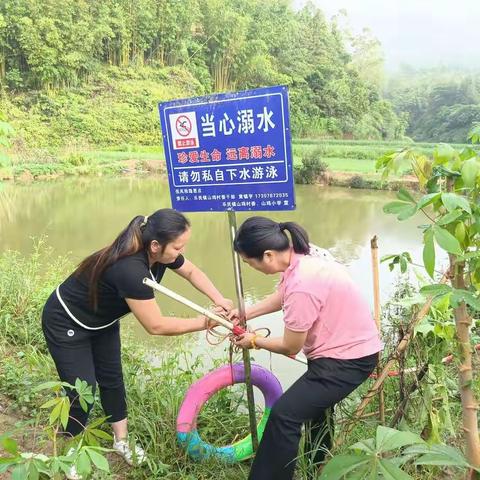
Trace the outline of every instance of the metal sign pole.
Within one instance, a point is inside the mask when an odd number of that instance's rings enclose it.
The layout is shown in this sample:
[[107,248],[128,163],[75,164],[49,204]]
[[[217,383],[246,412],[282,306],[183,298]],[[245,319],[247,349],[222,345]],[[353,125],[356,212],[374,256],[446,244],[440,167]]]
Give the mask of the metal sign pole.
[[[238,253],[234,251],[233,244],[237,228],[235,211],[229,209],[228,214],[230,236],[233,260],[237,299],[240,323],[240,326],[246,329],[246,319],[244,297],[242,280],[241,276],[240,259]],[[250,427],[252,443],[252,448],[255,453],[258,447],[257,424],[255,413],[255,404],[253,386],[251,382],[251,365],[249,349],[242,349],[245,378],[245,382],[247,390],[247,397]]]

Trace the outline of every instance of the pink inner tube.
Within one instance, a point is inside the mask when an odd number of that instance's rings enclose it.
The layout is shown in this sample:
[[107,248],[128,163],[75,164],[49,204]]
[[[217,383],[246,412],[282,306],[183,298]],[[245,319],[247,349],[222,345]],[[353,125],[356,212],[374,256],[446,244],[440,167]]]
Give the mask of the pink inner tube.
[[[203,406],[215,393],[224,388],[232,385],[236,383],[243,383],[245,380],[243,364],[234,364],[232,368],[228,365],[219,368],[209,373],[191,385],[187,393],[181,406],[177,419],[177,432],[182,432],[186,433],[197,427],[197,418],[200,411]],[[282,392],[281,386],[276,378],[269,371],[258,365],[252,363],[251,368],[251,374],[252,384],[258,387],[262,392],[265,398],[265,407],[271,408]],[[263,372],[268,372],[269,377]]]
[[[245,377],[243,363],[221,367],[209,373],[192,385],[187,392],[177,418],[177,437],[179,442],[187,451],[192,458],[199,460],[213,456],[228,462],[242,461],[253,454],[250,436],[231,445],[220,447],[208,444],[201,439],[197,429],[197,417],[204,404],[219,390],[237,383],[245,383]],[[265,412],[256,428],[260,440],[272,407],[282,394],[282,389],[279,381],[270,371],[256,364],[251,365],[251,376],[252,384],[260,389],[265,399]]]

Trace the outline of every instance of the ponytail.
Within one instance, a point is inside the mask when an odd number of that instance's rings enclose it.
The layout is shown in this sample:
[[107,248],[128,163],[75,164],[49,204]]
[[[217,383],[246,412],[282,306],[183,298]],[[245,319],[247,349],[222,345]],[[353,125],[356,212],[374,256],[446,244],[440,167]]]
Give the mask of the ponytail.
[[309,239],[308,234],[305,229],[295,222],[286,222],[284,223],[279,223],[279,227],[281,231],[287,230],[290,234],[292,242],[293,249],[295,253],[302,254],[308,254],[310,249],[309,243]]
[[87,274],[89,293],[89,298],[92,308],[96,311],[98,304],[98,283],[101,276],[107,268],[123,257],[132,255],[142,250],[147,250],[154,239],[165,249],[166,245],[186,231],[190,224],[187,218],[183,214],[172,209],[162,209],[149,216],[136,216],[117,237],[112,244],[94,253],[83,260],[78,266],[74,273],[77,277],[82,274]]
[[242,224],[237,232],[234,242],[234,248],[237,252],[245,255],[246,257],[261,260],[266,250],[284,251],[290,248],[290,241],[284,230],[289,231],[295,253],[302,254],[308,254],[309,250],[309,241],[307,232],[298,224],[294,222],[277,223],[270,219],[265,217],[251,217]]

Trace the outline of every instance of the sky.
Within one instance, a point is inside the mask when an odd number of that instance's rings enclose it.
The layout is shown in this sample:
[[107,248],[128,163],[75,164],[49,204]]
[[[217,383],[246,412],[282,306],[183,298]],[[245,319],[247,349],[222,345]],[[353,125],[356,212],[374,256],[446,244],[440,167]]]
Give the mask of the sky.
[[[388,71],[394,71],[403,63],[416,67],[432,67],[443,66],[480,69],[480,0],[312,0],[325,14],[329,18],[341,9],[346,10],[354,32],[360,32],[363,27],[368,27],[381,42],[385,56],[385,66]],[[306,1],[294,0],[295,7],[301,6]]]

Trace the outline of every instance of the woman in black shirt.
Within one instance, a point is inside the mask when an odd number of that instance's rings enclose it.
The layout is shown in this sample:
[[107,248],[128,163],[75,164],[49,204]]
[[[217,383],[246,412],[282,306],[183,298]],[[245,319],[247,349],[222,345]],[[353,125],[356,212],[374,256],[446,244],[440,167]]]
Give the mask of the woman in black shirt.
[[[98,382],[102,404],[114,432],[114,448],[131,465],[135,456],[138,462],[144,460],[144,452],[138,445],[133,453],[127,442],[127,411],[120,353],[119,318],[131,312],[151,335],[175,335],[204,330],[208,321],[202,316],[189,319],[164,316],[155,300],[153,289],[143,284],[143,278],[148,277],[160,282],[167,268],[180,275],[208,297],[216,306],[228,311],[232,308],[232,302],[224,298],[204,273],[182,255],[190,236],[190,224],[184,215],[172,209],[161,209],[148,217],[136,216],[110,245],[94,253],[82,261],[73,274],[69,277],[51,294],[43,310],[42,325],[49,350],[54,360],[61,380],[73,384],[77,378],[88,382],[94,388]],[[66,430],[72,436],[79,434],[84,429],[89,413],[82,409],[73,392],[69,391],[71,403],[70,417]],[[73,471],[69,478],[81,478]]]

